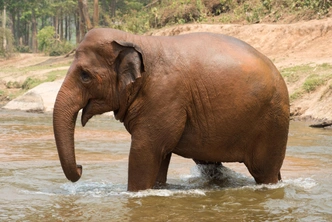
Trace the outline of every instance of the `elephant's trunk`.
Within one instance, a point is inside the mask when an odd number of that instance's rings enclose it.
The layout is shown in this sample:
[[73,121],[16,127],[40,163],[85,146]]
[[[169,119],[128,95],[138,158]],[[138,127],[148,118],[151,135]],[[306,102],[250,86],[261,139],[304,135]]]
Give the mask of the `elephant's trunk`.
[[79,180],[81,176],[82,172],[82,166],[76,164],[75,152],[74,147],[74,133],[76,120],[78,112],[80,109],[80,105],[73,101],[70,96],[66,93],[69,90],[63,90],[64,86],[62,86],[59,92],[54,106],[53,119],[53,127],[56,144],[62,168],[64,173],[68,180],[75,182]]

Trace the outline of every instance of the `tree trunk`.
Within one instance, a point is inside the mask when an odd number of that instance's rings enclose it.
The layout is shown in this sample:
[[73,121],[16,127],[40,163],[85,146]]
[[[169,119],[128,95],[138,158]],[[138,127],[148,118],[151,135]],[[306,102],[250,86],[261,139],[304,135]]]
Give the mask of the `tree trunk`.
[[22,31],[21,26],[20,15],[20,11],[18,10],[16,14],[17,14],[17,20],[16,29],[15,34],[16,32],[16,41],[19,41],[20,42],[20,46],[22,46],[22,36],[21,29]]
[[11,28],[14,38],[14,39],[17,44],[18,40],[16,26],[16,10],[14,9],[10,12],[12,23]]
[[32,30],[32,51],[33,53],[37,53],[38,51],[37,33],[37,23],[36,18],[35,11],[33,8],[32,13],[32,28],[31,26]]
[[75,20],[76,32],[76,44],[80,43],[80,25],[79,14],[79,10],[77,10],[76,14],[75,12],[74,22]]
[[6,26],[6,6],[4,6],[3,13],[3,19],[2,23],[3,31],[3,51],[6,52],[7,45],[6,34],[5,30]]
[[111,17],[115,17],[116,15],[116,0],[111,0],[111,6],[110,4],[111,12]]
[[84,36],[88,30],[92,29],[92,27],[88,12],[87,0],[78,0],[79,11],[80,21],[80,40],[83,39]]
[[64,19],[65,24],[64,29],[64,39],[67,40],[68,40],[68,16],[66,15]]
[[98,26],[99,22],[99,7],[98,0],[94,0],[94,7],[93,22],[93,26],[96,27]]
[[316,124],[309,125],[309,127],[316,128],[323,128],[328,127],[332,125],[332,122],[330,121],[328,122],[324,122]]
[[30,40],[30,29],[29,25],[30,26],[28,22],[26,20],[24,23],[24,32],[22,33],[23,37],[24,41],[23,39],[23,43],[25,46],[29,46],[30,48],[29,38]]
[[68,15],[68,41],[71,41],[71,17],[72,16]]
[[63,11],[61,7],[60,12],[60,21],[59,19],[60,25],[60,34],[59,38],[62,42],[64,34],[63,25]]
[[53,21],[55,32],[56,37],[55,35],[56,39],[58,37],[59,29],[58,20],[59,22],[58,18],[58,14],[56,13],[54,18],[53,16]]

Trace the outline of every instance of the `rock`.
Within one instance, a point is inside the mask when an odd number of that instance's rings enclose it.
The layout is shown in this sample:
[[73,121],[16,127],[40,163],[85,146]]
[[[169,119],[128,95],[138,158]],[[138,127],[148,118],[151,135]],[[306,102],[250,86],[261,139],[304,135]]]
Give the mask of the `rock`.
[[[61,86],[64,79],[52,82],[47,82],[43,83],[32,89],[28,91],[24,94],[9,102],[3,107],[4,109],[15,110],[20,110],[30,112],[48,112],[52,113],[57,94]],[[113,111],[102,114],[112,117],[114,117]]]
[[20,110],[32,112],[52,112],[57,94],[60,88],[63,81],[64,80],[57,80],[59,81],[49,82],[43,83],[32,89],[28,91],[24,94],[6,104],[3,108],[6,109],[16,110]]

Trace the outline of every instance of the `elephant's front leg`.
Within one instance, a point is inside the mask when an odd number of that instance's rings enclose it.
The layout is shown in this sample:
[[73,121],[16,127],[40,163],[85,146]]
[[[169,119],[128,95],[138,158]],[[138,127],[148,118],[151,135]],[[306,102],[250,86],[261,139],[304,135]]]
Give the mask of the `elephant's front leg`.
[[132,144],[129,157],[128,180],[128,191],[136,191],[150,189],[155,185],[161,163],[161,153],[157,151],[147,147],[138,147],[134,144]]
[[168,170],[169,165],[172,154],[173,153],[169,153],[162,161],[160,167],[158,175],[156,180],[156,184],[154,185],[165,185],[167,180],[167,176]]
[[[174,114],[165,109],[162,110],[158,113],[152,112],[155,110],[147,109],[149,113],[142,115],[131,122],[132,127],[128,127],[132,136],[132,140],[129,158],[128,183],[128,191],[138,191],[153,188],[157,182],[164,183],[166,182],[168,167],[172,152],[178,143],[183,133],[186,121],[186,112],[178,108],[173,108],[173,110],[178,110],[178,112]],[[155,107],[161,107],[160,105],[156,104]]]
[[[158,128],[160,133],[154,133],[157,131],[151,127],[150,128],[140,127],[139,133],[132,133],[132,142],[129,157],[128,182],[128,191],[136,191],[154,188],[156,183],[166,184],[167,173],[172,151],[178,143],[183,131],[185,120],[182,121],[177,123],[183,123],[178,127],[173,127],[170,125],[164,128]],[[142,129],[148,129],[147,132]],[[165,122],[161,122],[165,124]]]

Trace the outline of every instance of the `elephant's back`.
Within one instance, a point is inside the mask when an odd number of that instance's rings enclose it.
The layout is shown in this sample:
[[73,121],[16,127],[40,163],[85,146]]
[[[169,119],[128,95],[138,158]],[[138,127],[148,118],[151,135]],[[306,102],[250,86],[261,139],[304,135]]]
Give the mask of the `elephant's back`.
[[[187,53],[193,53],[193,56],[187,60],[187,70],[180,75],[185,75],[186,88],[188,88],[191,95],[187,97],[188,101],[187,112],[190,122],[189,126],[190,130],[200,129],[199,131],[208,132],[209,135],[201,135],[201,139],[208,138],[216,138],[220,137],[219,132],[225,133],[224,127],[228,128],[225,137],[230,138],[234,135],[240,135],[242,132],[249,131],[258,124],[266,124],[269,120],[270,116],[281,116],[287,119],[289,115],[288,106],[289,103],[286,85],[277,69],[268,58],[246,43],[235,38],[223,35],[202,33],[193,34],[186,36],[190,39],[191,47]],[[185,36],[178,38],[185,39]]]
[[[181,67],[181,74],[187,79],[195,80],[189,82],[207,91],[206,93],[210,95],[218,91],[220,95],[246,96],[250,95],[255,96],[266,97],[267,100],[273,96],[273,93],[276,88],[281,76],[277,69],[269,59],[248,44],[238,39],[224,35],[209,33],[196,33],[176,37],[172,46],[177,49],[172,50],[178,55],[175,67]],[[184,50],[179,49],[181,45]]]

